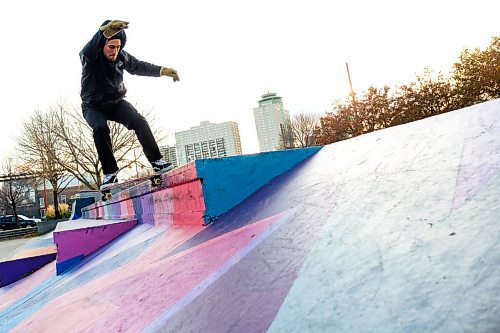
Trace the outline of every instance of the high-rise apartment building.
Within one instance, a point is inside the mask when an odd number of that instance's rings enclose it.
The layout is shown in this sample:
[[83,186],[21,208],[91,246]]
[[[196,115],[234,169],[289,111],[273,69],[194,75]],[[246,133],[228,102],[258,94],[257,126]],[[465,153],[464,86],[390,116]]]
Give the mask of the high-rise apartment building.
[[283,149],[286,147],[290,147],[290,142],[288,130],[287,130],[290,119],[288,111],[284,109],[282,98],[275,93],[269,93],[262,95],[261,100],[258,101],[259,106],[253,109],[255,122],[260,150],[261,152],[272,151]]
[[177,156],[176,151],[176,147],[164,146],[163,146],[159,148],[164,160],[171,163],[176,167],[178,166]]
[[189,130],[179,132],[175,133],[178,162],[181,165],[197,159],[241,155],[242,151],[238,125],[234,122],[226,122],[218,124],[207,121],[202,121],[199,126],[193,127]]

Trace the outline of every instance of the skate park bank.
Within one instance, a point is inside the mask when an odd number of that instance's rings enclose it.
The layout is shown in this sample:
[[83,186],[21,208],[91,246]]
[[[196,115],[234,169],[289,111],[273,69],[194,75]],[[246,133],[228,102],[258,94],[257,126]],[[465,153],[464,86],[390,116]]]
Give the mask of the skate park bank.
[[97,202],[82,209],[83,219],[63,223],[54,233],[58,259],[24,278],[0,289],[0,331],[29,332],[50,330],[56,332],[82,331],[179,332],[187,331],[284,332],[326,331],[345,332],[382,331],[386,332],[459,331],[489,332],[499,330],[500,290],[500,99],[489,102],[318,148],[243,156],[239,161],[227,159],[203,160],[167,174],[164,180],[166,187],[158,190],[142,186],[117,194],[108,203]]

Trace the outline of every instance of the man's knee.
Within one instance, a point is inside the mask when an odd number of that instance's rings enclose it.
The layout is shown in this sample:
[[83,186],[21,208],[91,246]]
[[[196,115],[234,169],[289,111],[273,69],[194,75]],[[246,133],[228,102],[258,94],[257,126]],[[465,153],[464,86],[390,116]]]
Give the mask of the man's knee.
[[104,133],[109,132],[109,128],[107,124],[107,119],[101,113],[94,109],[89,107],[87,107],[83,109],[83,114],[84,118],[89,126],[90,126],[94,134],[97,133]]
[[128,129],[133,130],[138,130],[149,127],[149,125],[147,121],[142,115],[139,115],[133,119],[129,121],[128,125]]
[[109,135],[110,131],[110,130],[106,122],[104,123],[97,123],[92,125],[92,129],[94,137],[99,136],[105,135]]

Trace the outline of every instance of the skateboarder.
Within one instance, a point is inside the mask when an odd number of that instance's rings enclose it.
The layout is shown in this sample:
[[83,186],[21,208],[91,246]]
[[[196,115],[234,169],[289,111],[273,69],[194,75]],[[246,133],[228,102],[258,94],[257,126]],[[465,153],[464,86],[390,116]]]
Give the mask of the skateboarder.
[[145,118],[128,102],[124,98],[126,91],[123,81],[123,71],[125,70],[131,74],[146,76],[170,76],[174,82],[179,81],[179,77],[175,69],[154,65],[137,59],[130,54],[123,50],[126,43],[126,35],[124,29],[128,29],[128,22],[117,20],[106,20],[93,37],[84,47],[80,53],[82,66],[81,92],[83,116],[92,129],[95,144],[104,174],[101,190],[108,188],[117,181],[118,166],[113,154],[109,128],[106,121],[114,121],[124,125],[130,130],[134,130],[143,148],[145,155],[155,171],[167,171],[173,168],[172,164],[164,161],[149,125]]

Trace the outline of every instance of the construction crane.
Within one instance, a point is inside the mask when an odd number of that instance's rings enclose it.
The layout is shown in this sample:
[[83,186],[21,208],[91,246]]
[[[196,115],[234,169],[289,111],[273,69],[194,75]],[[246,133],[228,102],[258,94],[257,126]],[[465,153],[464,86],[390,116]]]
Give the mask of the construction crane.
[[346,67],[348,76],[349,83],[351,92],[350,93],[351,98],[352,96],[353,105],[355,105],[355,94],[356,94],[353,89],[350,73],[348,63],[346,63]]

